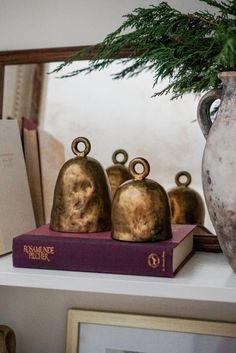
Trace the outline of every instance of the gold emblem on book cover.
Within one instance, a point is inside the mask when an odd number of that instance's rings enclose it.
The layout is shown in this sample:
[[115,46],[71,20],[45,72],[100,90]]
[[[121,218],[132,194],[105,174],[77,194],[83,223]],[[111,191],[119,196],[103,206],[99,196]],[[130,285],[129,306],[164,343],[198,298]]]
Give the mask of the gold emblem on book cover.
[[[101,164],[93,158],[87,156],[90,151],[91,147],[89,140],[84,137],[77,137],[72,143],[72,151],[77,156],[69,160],[63,165],[59,173],[55,187],[53,205],[51,215],[50,228],[55,231],[68,232],[96,232],[111,230],[111,202],[110,187],[107,175]],[[84,144],[84,150],[78,150],[78,143]]]
[[148,265],[152,268],[158,268],[160,264],[161,261],[159,257],[156,253],[151,253],[148,257]]
[[[167,240],[172,237],[170,217],[170,207],[167,193],[161,185],[154,181],[146,178],[148,176],[150,169],[149,163],[145,159],[140,157],[132,160],[129,165],[129,171],[134,179],[125,182],[116,191],[112,204],[112,237],[117,240],[139,242]],[[136,172],[135,168],[137,164],[140,164],[143,169],[140,173]]]
[[[186,171],[180,171],[175,175],[175,180],[177,187],[171,189],[168,193],[171,205],[171,214],[172,212],[171,220],[172,224],[197,224],[202,225],[204,224],[205,212],[204,203],[199,193],[189,187],[192,179],[191,174]],[[181,181],[182,176],[186,178],[186,181]]]
[[[128,159],[128,154],[125,150],[121,149],[119,149],[114,152],[112,156],[112,160],[114,164],[106,169],[108,176],[111,188],[111,196],[113,200],[113,198],[115,193],[119,186],[126,181],[132,178],[132,177],[128,169],[125,165]],[[117,160],[118,155],[122,155],[123,159],[119,161],[118,158]]]

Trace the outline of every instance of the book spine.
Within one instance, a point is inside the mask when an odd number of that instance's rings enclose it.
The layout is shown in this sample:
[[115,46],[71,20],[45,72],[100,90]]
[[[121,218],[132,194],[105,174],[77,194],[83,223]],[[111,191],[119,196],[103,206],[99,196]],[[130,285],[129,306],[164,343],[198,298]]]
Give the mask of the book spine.
[[[60,241],[33,239],[34,237],[26,239],[22,237],[16,237],[13,241],[13,266],[18,267],[76,271],[106,273],[132,275],[156,276],[161,277],[173,277],[172,254],[172,250],[150,246],[147,243],[143,244],[122,243],[117,241],[107,243],[101,242],[101,245],[85,241],[73,241],[75,240]],[[135,246],[135,251],[130,251],[132,246]]]

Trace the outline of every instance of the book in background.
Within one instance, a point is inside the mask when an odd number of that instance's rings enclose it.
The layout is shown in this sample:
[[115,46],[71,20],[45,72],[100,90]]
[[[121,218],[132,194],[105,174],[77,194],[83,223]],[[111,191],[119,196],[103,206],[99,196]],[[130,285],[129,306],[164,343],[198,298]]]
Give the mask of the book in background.
[[43,196],[43,191],[41,169],[40,160],[40,156],[37,126],[31,119],[22,118],[21,121],[22,141],[28,178],[31,195],[36,225],[39,226],[45,223],[44,205]]
[[39,127],[30,119],[22,118],[21,120],[22,140],[26,166],[33,205],[34,213],[37,227],[49,222],[53,200],[54,189],[59,170],[65,161],[65,157],[63,144],[50,134]]
[[199,225],[195,228],[194,235],[194,249],[198,251],[213,252],[217,253],[222,252],[217,235],[215,234],[214,234],[205,227],[201,225]]
[[15,120],[2,119],[4,120],[0,120],[0,255],[2,255],[12,251],[12,241],[13,237],[22,232],[26,232],[35,227],[35,221],[29,186],[22,146],[20,131],[18,122]]
[[105,273],[132,275],[168,277],[173,277],[180,269],[190,256],[193,250],[193,238],[195,225],[172,225],[172,231],[173,235],[172,239],[158,242],[146,242],[139,243],[114,240],[111,236],[111,232],[87,233],[64,233],[50,230],[48,225],[44,225],[29,232],[28,232],[14,238],[13,243],[13,266],[18,267],[35,268],[61,270]]
[[39,150],[40,166],[41,170],[42,186],[43,200],[44,208],[45,224],[50,222],[51,211],[53,203],[54,190],[59,171],[65,162],[65,156],[64,147],[62,143],[49,133],[42,129],[43,128],[38,127]]

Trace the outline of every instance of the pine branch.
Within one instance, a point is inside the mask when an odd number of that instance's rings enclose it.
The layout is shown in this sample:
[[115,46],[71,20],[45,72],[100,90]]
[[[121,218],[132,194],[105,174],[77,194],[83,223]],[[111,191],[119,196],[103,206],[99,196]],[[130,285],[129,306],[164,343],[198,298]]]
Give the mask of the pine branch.
[[[89,47],[86,51],[96,50],[96,54],[87,67],[74,71],[62,77],[74,76],[83,73],[87,74],[105,69],[114,61],[119,52],[125,48],[129,48],[131,53],[129,57],[120,61],[127,66],[113,75],[113,79],[119,79],[137,76],[143,71],[150,71],[153,75],[153,88],[164,78],[169,78],[170,82],[162,91],[156,93],[152,96],[171,93],[173,98],[177,98],[188,92],[199,93],[217,87],[220,83],[218,76],[219,71],[228,70],[236,71],[236,39],[235,0],[220,1],[216,0],[200,0],[217,9],[217,14],[206,11],[198,11],[191,14],[184,14],[173,8],[164,1],[157,6],[153,5],[147,8],[137,8],[131,13],[124,16],[124,21],[118,29],[108,35],[100,45]],[[69,65],[75,60],[81,59],[87,52],[83,51],[77,54],[58,67],[55,71],[59,72],[65,66]]]

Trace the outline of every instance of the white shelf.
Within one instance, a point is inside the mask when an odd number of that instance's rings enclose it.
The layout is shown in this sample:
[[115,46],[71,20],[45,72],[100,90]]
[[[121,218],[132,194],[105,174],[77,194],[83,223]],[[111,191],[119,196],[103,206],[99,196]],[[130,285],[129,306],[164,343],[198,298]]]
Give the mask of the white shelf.
[[0,285],[5,286],[51,289],[102,294],[129,295],[139,297],[154,297],[176,299],[181,299],[230,303],[236,303],[236,274],[232,271],[223,254],[216,254],[199,252],[195,254],[174,278],[168,278],[118,275],[80,272],[14,268],[12,265],[12,255],[6,255],[0,258]]

